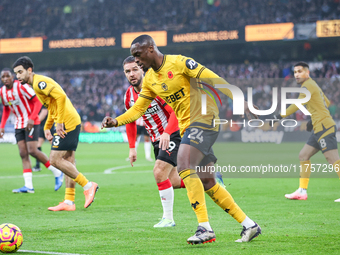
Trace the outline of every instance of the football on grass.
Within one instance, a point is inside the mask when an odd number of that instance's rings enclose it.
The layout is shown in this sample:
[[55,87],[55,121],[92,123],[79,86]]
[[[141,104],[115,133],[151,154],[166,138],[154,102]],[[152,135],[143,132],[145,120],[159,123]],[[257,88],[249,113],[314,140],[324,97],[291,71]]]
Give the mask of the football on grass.
[[23,236],[21,230],[16,225],[8,223],[5,223],[0,225],[0,252],[5,253],[13,253],[17,251],[19,249],[23,242]]

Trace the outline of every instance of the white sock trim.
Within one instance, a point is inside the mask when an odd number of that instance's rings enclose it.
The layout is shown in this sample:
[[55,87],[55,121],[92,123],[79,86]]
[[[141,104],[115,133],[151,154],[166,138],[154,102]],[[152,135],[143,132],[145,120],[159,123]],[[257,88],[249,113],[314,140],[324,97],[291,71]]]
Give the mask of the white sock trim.
[[170,188],[162,190],[159,190],[159,194],[160,196],[163,209],[163,218],[173,220],[173,211],[174,195],[174,191],[172,185]]
[[64,204],[65,203],[68,205],[72,205],[75,203],[73,201],[69,200],[64,200]]
[[32,174],[32,172],[26,172],[28,173],[23,173],[23,175],[25,183],[25,187],[30,188],[28,189],[33,189]]
[[200,225],[198,226],[201,226],[205,228],[206,230],[211,231],[212,231],[212,229],[209,222],[203,222],[198,224]]
[[92,182],[89,181],[83,188],[85,191],[91,188],[92,186]]
[[62,173],[60,170],[51,165],[47,168],[53,173],[55,177],[59,177]]
[[255,224],[255,222],[251,220],[247,215],[245,219],[242,223],[240,224],[246,228],[253,227]]

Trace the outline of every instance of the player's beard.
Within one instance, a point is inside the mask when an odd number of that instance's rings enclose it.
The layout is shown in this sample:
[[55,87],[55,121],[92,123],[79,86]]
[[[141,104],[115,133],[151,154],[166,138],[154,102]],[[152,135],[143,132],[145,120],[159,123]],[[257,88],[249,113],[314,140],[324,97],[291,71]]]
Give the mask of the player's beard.
[[28,81],[28,77],[24,79],[22,79],[21,84],[26,84]]
[[141,79],[139,79],[138,78],[137,83],[133,84],[130,82],[129,81],[130,85],[132,85],[134,87],[138,87],[140,85],[141,81]]

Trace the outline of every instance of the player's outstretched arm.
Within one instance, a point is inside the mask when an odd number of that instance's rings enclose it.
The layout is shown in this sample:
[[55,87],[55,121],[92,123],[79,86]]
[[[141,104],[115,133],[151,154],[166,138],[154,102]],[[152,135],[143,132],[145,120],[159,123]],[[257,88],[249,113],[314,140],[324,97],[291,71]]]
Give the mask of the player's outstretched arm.
[[[201,72],[200,76],[203,80],[203,82],[205,82],[214,87],[215,87],[216,84],[229,84],[226,80],[219,76],[209,69],[207,68],[206,68]],[[250,111],[247,101],[244,101],[244,107],[245,113],[248,119],[258,119],[258,116]],[[233,99],[233,95],[231,91],[227,88],[218,88],[222,93],[226,95],[230,98]],[[260,109],[258,107],[254,105],[255,110],[256,109]]]
[[101,124],[101,129],[106,128],[116,127],[118,123],[116,119],[115,119],[111,117],[108,116],[104,117],[104,118]]
[[108,116],[103,119],[102,123],[101,128],[108,127],[115,127],[124,125],[135,121],[143,115],[147,109],[153,99],[153,98],[146,97],[141,94],[140,95],[135,104],[123,114],[114,119],[114,118]]

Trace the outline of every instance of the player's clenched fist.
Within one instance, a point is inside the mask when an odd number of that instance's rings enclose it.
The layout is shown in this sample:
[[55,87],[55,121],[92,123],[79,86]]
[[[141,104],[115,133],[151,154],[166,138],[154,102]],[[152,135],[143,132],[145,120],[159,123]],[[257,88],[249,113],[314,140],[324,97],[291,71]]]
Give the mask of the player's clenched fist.
[[106,116],[103,120],[101,125],[101,129],[108,127],[113,127],[117,126],[118,123],[117,120],[111,117]]

